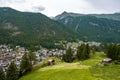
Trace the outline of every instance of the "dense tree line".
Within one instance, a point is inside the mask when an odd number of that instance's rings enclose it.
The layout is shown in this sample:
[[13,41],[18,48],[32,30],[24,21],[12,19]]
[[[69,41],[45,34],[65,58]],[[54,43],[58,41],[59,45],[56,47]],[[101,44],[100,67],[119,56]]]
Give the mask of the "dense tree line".
[[108,57],[114,60],[120,61],[120,45],[118,44],[109,44],[109,46],[107,52],[107,57]]
[[66,54],[63,55],[63,60],[66,62],[71,62],[75,59],[82,60],[88,59],[90,56],[90,48],[88,44],[82,44],[77,48],[77,52],[75,56],[71,48],[70,47],[66,50]]

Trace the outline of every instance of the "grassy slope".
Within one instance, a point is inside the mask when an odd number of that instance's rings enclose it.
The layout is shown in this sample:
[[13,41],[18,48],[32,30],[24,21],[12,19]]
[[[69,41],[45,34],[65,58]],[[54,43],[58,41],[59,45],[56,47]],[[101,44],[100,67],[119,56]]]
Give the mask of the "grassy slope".
[[91,59],[83,61],[72,63],[62,63],[57,65],[51,66],[46,67],[35,71],[30,73],[30,74],[27,75],[22,77],[20,80],[120,80],[119,71],[120,73],[119,65],[114,65],[112,64],[108,66],[100,67],[96,67],[96,64],[100,62],[102,59],[103,57],[104,59],[104,55],[102,55],[99,53],[97,53],[97,54],[91,57]]
[[82,65],[79,63],[70,63],[72,64],[66,63],[62,63],[64,64],[54,65],[56,66],[51,66],[43,68],[31,73],[32,74],[28,74],[28,75],[23,77],[21,80],[79,80],[77,79],[83,80],[81,79],[89,80],[87,79],[91,80],[95,79],[91,76],[89,68],[91,66]]

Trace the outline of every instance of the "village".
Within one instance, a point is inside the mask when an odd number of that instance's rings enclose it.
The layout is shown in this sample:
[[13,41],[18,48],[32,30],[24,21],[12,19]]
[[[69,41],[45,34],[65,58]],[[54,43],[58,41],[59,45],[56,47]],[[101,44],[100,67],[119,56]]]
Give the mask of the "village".
[[[14,61],[17,66],[18,70],[20,68],[20,64],[22,57],[24,54],[29,52],[30,51],[26,49],[23,47],[17,46],[16,45],[15,50],[11,49],[9,46],[5,45],[0,45],[0,67],[2,67],[4,71],[6,70],[11,62],[12,61]],[[42,48],[42,49],[35,52],[34,52],[36,56],[37,60],[37,64],[38,64],[49,57],[55,56],[58,57],[62,57],[63,54],[65,54],[65,50],[61,50],[55,49],[49,50],[45,48]]]
[[[29,53],[29,50],[28,50],[23,47],[17,46],[13,49],[11,48],[7,45],[0,45],[0,67],[2,67],[4,71],[6,70],[11,62],[12,61],[14,61],[17,66],[18,70],[20,68],[20,64],[22,57],[25,53]],[[62,55],[66,53],[66,50],[58,49],[53,49],[41,48],[41,49],[34,52],[32,53],[35,53],[37,60],[36,64],[39,64],[43,61],[50,57],[53,57],[54,56],[59,58],[62,59]],[[75,43],[68,42],[66,45],[66,49],[67,48],[71,46],[72,49],[74,54],[76,54],[77,48],[81,43],[82,43],[84,42],[80,42],[80,43],[75,45]],[[92,46],[93,45],[99,46],[101,44],[99,43],[91,42],[87,42]]]

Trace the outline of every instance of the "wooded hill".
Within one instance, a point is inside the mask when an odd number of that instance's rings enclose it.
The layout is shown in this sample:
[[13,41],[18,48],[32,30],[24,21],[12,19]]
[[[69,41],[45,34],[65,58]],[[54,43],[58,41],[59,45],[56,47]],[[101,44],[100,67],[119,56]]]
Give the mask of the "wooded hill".
[[71,30],[65,26],[60,23],[57,22],[40,13],[36,13],[22,12],[6,7],[2,7],[4,8],[0,8],[0,44],[11,44],[24,46],[37,45],[41,45],[48,48],[53,47],[54,43],[61,40],[70,40],[74,39],[76,33]]

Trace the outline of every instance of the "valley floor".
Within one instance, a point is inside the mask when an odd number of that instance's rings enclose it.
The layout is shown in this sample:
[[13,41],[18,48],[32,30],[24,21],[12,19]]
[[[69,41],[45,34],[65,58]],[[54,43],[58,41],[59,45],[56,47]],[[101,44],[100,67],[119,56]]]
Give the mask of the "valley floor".
[[98,64],[105,56],[104,54],[100,53],[96,53],[96,54],[91,56],[91,59],[83,61],[76,62],[72,63],[62,63],[52,66],[45,67],[30,73],[30,74],[27,75],[22,77],[20,80],[120,80],[120,74],[119,76],[120,70],[120,65],[110,64],[106,66],[100,67],[96,66],[96,64]]

